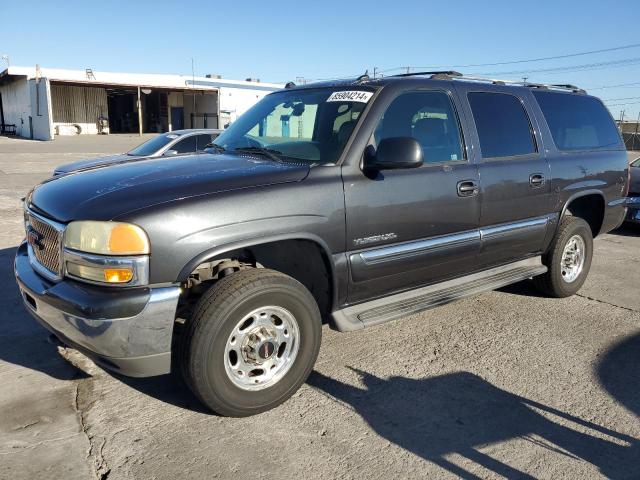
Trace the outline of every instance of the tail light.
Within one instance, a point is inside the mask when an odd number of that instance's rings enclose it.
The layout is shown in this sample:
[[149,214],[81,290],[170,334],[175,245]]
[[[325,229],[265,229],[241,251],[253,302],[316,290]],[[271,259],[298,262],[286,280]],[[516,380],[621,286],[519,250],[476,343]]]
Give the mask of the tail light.
[[626,177],[626,181],[623,186],[622,194],[624,197],[628,196],[629,192],[630,185],[631,179],[631,168],[632,167],[628,166],[626,172],[627,173]]

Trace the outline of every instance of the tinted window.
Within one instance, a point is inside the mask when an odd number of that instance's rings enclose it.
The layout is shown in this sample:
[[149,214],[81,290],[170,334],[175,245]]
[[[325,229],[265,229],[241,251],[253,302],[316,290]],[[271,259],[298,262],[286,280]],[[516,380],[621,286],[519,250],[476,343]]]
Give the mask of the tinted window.
[[196,136],[196,150],[199,151],[203,151],[207,145],[211,143],[216,137],[218,135],[212,134],[200,134]]
[[473,92],[468,95],[479,138],[481,151],[484,158],[506,157],[536,153],[536,147],[529,119],[520,100],[513,95],[497,93]]
[[621,147],[620,135],[610,115],[602,103],[597,98],[580,95],[551,92],[533,91],[538,102],[551,132],[556,147],[560,150],[570,150],[593,149],[612,147]]
[[174,150],[180,153],[188,153],[196,151],[196,136],[192,135],[183,139],[179,141],[169,149]]
[[374,134],[376,145],[384,138],[403,137],[413,137],[419,142],[423,150],[425,163],[463,160],[459,123],[449,96],[443,92],[424,91],[407,93],[399,96],[393,101],[386,111]]

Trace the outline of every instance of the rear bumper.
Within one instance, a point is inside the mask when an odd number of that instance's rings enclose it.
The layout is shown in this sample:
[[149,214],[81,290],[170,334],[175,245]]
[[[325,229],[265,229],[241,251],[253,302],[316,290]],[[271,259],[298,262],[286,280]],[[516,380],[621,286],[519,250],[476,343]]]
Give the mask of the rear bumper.
[[126,289],[96,287],[69,280],[53,283],[43,278],[34,271],[29,262],[26,243],[18,247],[14,267],[15,276],[26,308],[33,317],[59,338],[61,342],[77,349],[102,366],[127,376],[142,377],[169,373],[171,366],[171,342],[176,311],[180,290],[178,286],[151,288],[146,287]]

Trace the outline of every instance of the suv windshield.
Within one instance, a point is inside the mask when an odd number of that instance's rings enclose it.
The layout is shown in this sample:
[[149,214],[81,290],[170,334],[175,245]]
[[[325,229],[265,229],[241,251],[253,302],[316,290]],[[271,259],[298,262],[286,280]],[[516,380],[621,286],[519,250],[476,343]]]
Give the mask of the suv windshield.
[[341,90],[325,88],[298,90],[285,90],[268,95],[246,112],[212,143],[230,151],[236,150],[266,155],[318,163],[336,163],[356,124],[372,95],[373,91],[361,87],[353,90]]
[[127,153],[128,155],[137,156],[146,156],[154,154],[156,152],[172,141],[178,137],[174,134],[164,134],[155,137],[147,141]]

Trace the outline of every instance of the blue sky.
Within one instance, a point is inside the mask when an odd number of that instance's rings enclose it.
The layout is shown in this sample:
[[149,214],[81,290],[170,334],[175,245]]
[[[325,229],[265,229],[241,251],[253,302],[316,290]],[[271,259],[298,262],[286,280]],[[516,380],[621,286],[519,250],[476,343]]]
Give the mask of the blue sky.
[[[317,79],[354,75],[376,67],[382,71],[402,66],[440,66],[490,63],[561,55],[640,43],[636,34],[638,2],[623,0],[615,2],[586,0],[580,1],[417,1],[395,0],[391,2],[355,1],[280,2],[132,1],[0,1],[0,53],[9,55],[12,64],[117,71],[190,74],[194,58],[196,75],[219,73],[228,78],[258,77],[264,81],[284,82],[299,77]],[[466,73],[489,73],[497,77],[518,79],[526,74],[531,82],[572,83],[589,88],[638,82],[636,86],[596,89],[591,92],[605,99],[625,99],[609,101],[615,117],[624,108],[627,115],[636,116],[640,108],[640,47],[563,59],[507,65],[459,68]],[[624,63],[577,71],[553,72],[507,73],[617,61]]]

